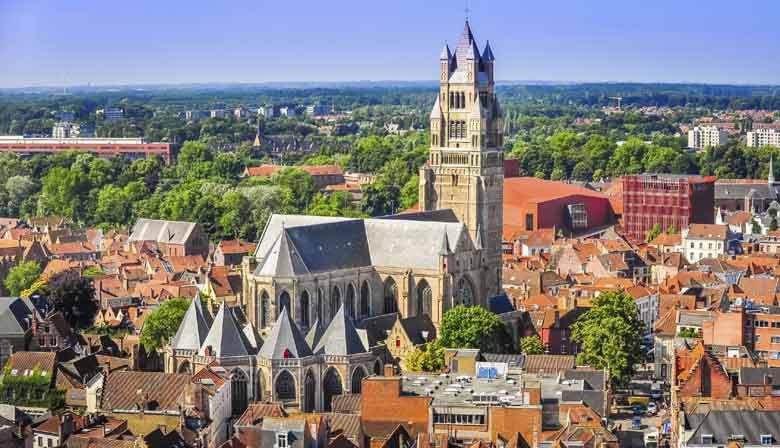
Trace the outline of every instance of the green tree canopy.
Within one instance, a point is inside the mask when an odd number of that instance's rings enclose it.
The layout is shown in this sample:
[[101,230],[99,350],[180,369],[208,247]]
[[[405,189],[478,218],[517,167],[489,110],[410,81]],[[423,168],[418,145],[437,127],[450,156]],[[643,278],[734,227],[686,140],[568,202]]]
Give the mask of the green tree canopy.
[[81,276],[77,271],[69,270],[55,275],[48,282],[49,298],[56,309],[61,312],[66,321],[75,329],[82,329],[91,326],[98,308],[95,298],[95,291],[92,281],[88,278]]
[[662,229],[660,224],[657,223],[652,226],[650,230],[648,230],[646,237],[646,241],[649,242],[656,238],[657,237],[662,233]]
[[639,317],[637,307],[630,296],[620,291],[605,292],[593,299],[591,308],[578,319],[573,326],[572,340],[580,344],[582,350],[578,357],[578,362],[595,368],[609,370],[612,380],[618,384],[625,384],[635,372],[635,366],[644,360],[641,345],[644,326]]
[[480,306],[467,307],[462,304],[448,310],[443,317],[439,334],[439,340],[444,348],[477,348],[484,352],[500,353],[509,349],[509,335],[506,327],[497,315]]
[[408,354],[405,360],[405,366],[406,370],[417,372],[438,372],[443,368],[445,359],[444,354],[444,349],[438,341],[434,341],[422,346],[415,347],[415,349]]
[[530,355],[537,354],[542,354],[546,351],[542,339],[537,335],[532,336],[527,336],[522,338],[520,342],[520,348],[522,353]]
[[189,300],[181,298],[173,298],[166,301],[149,315],[144,323],[140,340],[148,354],[159,348],[174,336],[190,304]]
[[32,286],[41,274],[41,269],[38,263],[31,261],[23,261],[17,265],[11,268],[4,282],[4,286],[12,296],[20,296],[22,292]]

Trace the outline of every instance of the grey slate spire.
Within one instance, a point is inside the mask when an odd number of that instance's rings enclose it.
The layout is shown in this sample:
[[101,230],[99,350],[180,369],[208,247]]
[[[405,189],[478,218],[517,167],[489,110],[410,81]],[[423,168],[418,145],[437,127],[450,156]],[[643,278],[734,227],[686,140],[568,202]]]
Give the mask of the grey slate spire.
[[480,250],[484,248],[483,238],[482,235],[481,228],[478,224],[476,230],[476,235],[475,248]]
[[439,255],[440,254],[442,256],[446,256],[452,254],[450,247],[448,238],[446,230],[443,233],[442,244]]
[[210,354],[218,358],[240,356],[248,356],[250,352],[250,348],[248,342],[246,341],[243,333],[225,302],[223,302],[220,307],[206,338],[200,347],[199,354],[205,355],[206,349],[210,346]]
[[447,44],[445,42],[445,45],[440,54],[440,60],[444,60],[449,61],[451,60],[452,55],[449,48]]
[[433,119],[441,119],[442,117],[442,113],[440,105],[438,94],[434,104],[434,105],[430,114],[430,118]]
[[198,350],[209,333],[209,326],[203,311],[199,291],[192,300],[178,329],[175,335],[170,342],[171,348],[185,350]]
[[493,52],[488,40],[486,44],[485,48],[482,54],[482,59],[489,62],[493,62],[495,59]]
[[297,327],[292,320],[285,306],[282,311],[261,348],[258,355],[266,359],[271,359],[298,358],[310,356],[312,352],[305,339]]
[[463,68],[467,67],[466,62],[468,60],[480,60],[480,54],[468,21],[466,19],[464,30],[460,38],[455,52],[458,68]]
[[351,320],[346,314],[344,305],[342,305],[327,328],[314,349],[314,354],[339,355],[343,356],[367,352],[366,349]]
[[305,338],[306,341],[310,348],[316,346],[324,332],[325,329],[323,328],[318,319],[317,319],[309,330]]

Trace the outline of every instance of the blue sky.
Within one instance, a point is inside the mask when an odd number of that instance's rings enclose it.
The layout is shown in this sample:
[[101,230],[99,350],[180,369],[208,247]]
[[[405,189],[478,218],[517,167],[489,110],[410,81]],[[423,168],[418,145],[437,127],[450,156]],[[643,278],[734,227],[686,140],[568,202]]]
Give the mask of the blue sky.
[[[77,84],[304,81],[407,80],[436,80],[438,54],[445,40],[454,45],[463,27],[465,1],[453,0],[273,0],[187,0],[0,0],[0,87]],[[780,0],[471,0],[471,23],[480,46],[489,38],[497,59],[496,76],[502,80],[687,82],[780,84]]]

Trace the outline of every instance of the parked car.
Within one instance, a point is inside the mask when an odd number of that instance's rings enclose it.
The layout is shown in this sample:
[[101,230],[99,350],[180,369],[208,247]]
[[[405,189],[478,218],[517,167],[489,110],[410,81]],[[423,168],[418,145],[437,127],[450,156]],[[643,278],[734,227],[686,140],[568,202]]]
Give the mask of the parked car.
[[632,419],[632,429],[638,430],[636,429],[642,429],[641,416],[634,416]]
[[654,382],[651,386],[650,395],[654,400],[658,400],[662,398],[663,396],[663,388],[661,383],[659,382]]
[[658,409],[656,404],[654,401],[650,401],[647,406],[647,413],[651,415],[655,415],[657,413]]

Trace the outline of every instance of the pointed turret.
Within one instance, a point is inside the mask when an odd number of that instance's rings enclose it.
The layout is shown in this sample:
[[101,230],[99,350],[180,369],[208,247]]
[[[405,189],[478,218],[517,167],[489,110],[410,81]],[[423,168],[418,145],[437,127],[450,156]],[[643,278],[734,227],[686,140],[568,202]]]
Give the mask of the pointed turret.
[[470,118],[475,119],[482,119],[487,118],[486,111],[483,107],[482,101],[480,95],[476,95],[475,94],[476,98],[474,102],[474,106],[471,111]]
[[206,355],[208,350],[209,355],[219,358],[228,357],[246,356],[250,355],[251,347],[230,310],[223,300],[209,332],[201,346],[199,352],[200,355]]
[[434,105],[430,114],[430,119],[438,119],[442,118],[442,113],[438,96],[437,97],[434,104]]
[[312,352],[304,337],[294,323],[293,323],[286,306],[282,311],[263,344],[259,352],[259,356],[266,359],[274,359],[297,358],[311,356]]
[[443,256],[447,256],[452,254],[452,252],[450,248],[448,237],[446,230],[443,232],[442,244],[439,255]]
[[466,61],[471,60],[478,61],[481,57],[468,21],[465,22],[464,30],[460,38],[455,52],[458,68],[463,68],[467,67]]
[[452,57],[451,51],[450,50],[448,44],[445,43],[445,45],[442,50],[440,54],[440,60],[443,61],[450,61]]
[[182,350],[198,350],[207,336],[209,331],[209,326],[203,311],[200,298],[200,293],[197,293],[194,299],[193,298],[175,335],[172,339],[170,343],[171,348]]
[[365,353],[366,349],[351,320],[345,313],[345,307],[342,305],[330,323],[318,342],[314,350],[315,354],[337,355],[342,356]]
[[482,58],[484,61],[491,62],[495,61],[495,58],[490,45],[489,40],[486,43],[486,44],[485,48],[482,54]]

